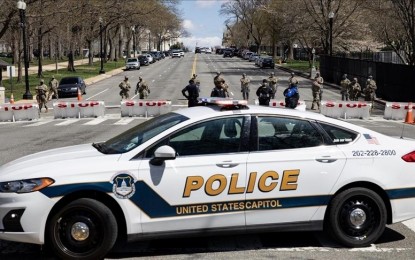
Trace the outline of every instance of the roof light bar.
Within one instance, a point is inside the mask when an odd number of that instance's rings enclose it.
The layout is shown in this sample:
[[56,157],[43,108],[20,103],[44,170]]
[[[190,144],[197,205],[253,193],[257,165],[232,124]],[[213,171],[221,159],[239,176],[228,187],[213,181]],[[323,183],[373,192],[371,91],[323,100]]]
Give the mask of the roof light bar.
[[238,106],[244,106],[248,105],[248,101],[246,100],[235,100],[231,98],[227,98],[209,97],[200,97],[202,98],[198,98],[199,102],[217,105],[222,106],[233,106],[231,105]]

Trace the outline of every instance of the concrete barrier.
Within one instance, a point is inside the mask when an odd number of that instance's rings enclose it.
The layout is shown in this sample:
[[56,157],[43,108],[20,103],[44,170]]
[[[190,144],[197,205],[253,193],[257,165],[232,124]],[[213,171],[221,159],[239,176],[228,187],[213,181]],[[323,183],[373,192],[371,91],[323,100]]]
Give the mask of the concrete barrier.
[[320,108],[321,114],[325,115],[329,117],[338,118],[355,118],[366,119],[370,118],[370,112],[372,105],[370,102],[352,101],[321,101],[321,106]]
[[[285,106],[285,100],[278,100],[272,99],[269,104],[270,107],[275,107],[284,108]],[[302,111],[306,111],[306,103],[304,101],[300,100],[299,100],[296,108],[294,109]]]
[[386,101],[384,113],[384,117],[385,119],[396,120],[404,120],[406,117],[407,112],[411,104],[412,109],[415,110],[415,104],[411,103],[388,102],[387,102]]
[[18,104],[4,104],[0,105],[0,121],[13,121],[11,122],[17,121],[30,120],[39,119],[39,108],[38,104],[34,103],[22,103]]
[[143,117],[156,116],[170,112],[172,109],[172,105],[170,100],[122,100],[121,103],[121,117]]
[[58,101],[53,103],[54,118],[92,118],[101,117],[105,115],[105,105],[104,101]]

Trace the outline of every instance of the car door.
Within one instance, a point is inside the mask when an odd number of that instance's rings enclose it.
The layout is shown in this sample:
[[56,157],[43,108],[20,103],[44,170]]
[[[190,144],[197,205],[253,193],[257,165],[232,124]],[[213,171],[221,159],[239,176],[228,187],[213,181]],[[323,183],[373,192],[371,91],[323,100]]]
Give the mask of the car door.
[[[247,225],[270,224],[293,222],[310,221],[319,208],[327,205],[329,197],[328,195],[343,169],[346,161],[345,156],[335,145],[325,145],[323,136],[312,123],[304,119],[272,116],[257,116],[256,127],[257,134],[256,138],[257,150],[250,153],[247,166],[247,186],[254,186],[246,195],[247,203],[251,204],[251,210],[247,206],[246,217]],[[323,218],[319,214],[316,219]]]
[[[142,201],[137,204],[142,211],[142,228],[144,233],[149,233],[167,231],[180,231],[185,232],[194,230],[231,227],[245,228],[245,218],[243,208],[239,206],[245,199],[244,193],[246,170],[246,162],[248,155],[247,139],[248,135],[244,129],[249,126],[249,117],[236,116],[228,118],[217,118],[193,124],[159,141],[147,149],[139,168],[139,186],[138,190],[142,191]],[[163,145],[167,145],[175,149],[177,156],[172,160],[166,160],[162,166],[152,165],[150,162],[155,150]]]

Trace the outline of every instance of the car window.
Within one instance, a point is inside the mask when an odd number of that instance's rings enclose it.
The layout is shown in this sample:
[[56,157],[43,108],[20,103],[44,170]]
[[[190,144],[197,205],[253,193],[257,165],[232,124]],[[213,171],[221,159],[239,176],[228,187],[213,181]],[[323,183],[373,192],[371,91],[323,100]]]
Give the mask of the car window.
[[137,59],[135,58],[130,58],[132,59],[128,59],[127,62],[137,62]]
[[60,84],[74,84],[78,83],[78,78],[62,78],[60,82]]
[[150,158],[154,155],[154,151],[159,147],[163,145],[168,145],[174,148],[178,156],[227,153],[241,152],[241,131],[244,121],[244,117],[233,117],[231,118],[223,118],[211,120],[192,125],[183,129],[160,141],[146,151],[145,157]]
[[345,144],[349,143],[353,141],[357,138],[358,135],[359,134],[353,131],[337,127],[332,125],[321,123],[320,124],[322,127],[327,133],[335,145],[336,144]]
[[270,117],[258,117],[258,148],[260,151],[286,149],[312,147],[322,145],[324,142],[323,138],[319,132],[315,129],[311,123],[305,120],[295,119],[290,118]]

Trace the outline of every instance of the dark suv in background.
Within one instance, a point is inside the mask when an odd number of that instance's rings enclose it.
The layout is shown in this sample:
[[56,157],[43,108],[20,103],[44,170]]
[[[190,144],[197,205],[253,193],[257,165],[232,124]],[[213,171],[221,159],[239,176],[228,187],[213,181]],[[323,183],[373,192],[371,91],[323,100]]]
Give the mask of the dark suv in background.
[[275,67],[275,63],[273,59],[273,57],[265,57],[261,59],[259,65],[260,68],[264,68],[268,67],[274,69]]
[[234,55],[234,53],[232,49],[225,49],[223,52],[223,57],[233,57]]

